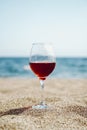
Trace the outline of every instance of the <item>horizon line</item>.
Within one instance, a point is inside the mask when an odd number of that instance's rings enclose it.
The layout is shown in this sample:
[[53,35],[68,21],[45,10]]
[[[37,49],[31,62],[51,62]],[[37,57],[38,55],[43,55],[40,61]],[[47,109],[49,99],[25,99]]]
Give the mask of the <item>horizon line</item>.
[[[87,58],[87,56],[56,56],[56,58]],[[0,58],[29,58],[29,56],[0,56]]]

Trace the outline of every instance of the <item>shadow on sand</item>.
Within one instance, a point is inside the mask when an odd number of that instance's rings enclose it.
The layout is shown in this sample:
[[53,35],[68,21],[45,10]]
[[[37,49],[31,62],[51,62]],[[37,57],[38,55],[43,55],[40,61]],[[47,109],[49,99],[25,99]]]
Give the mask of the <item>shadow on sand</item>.
[[15,109],[11,109],[7,111],[3,112],[1,110],[0,115],[0,117],[8,115],[24,115],[29,116],[27,115],[38,116],[42,116],[48,111],[50,111],[45,109],[43,110],[42,110],[38,109],[40,110],[34,109],[32,109],[32,106],[30,106],[28,107],[19,108]]
[[[32,106],[30,106],[28,107],[19,108],[15,109],[11,109],[7,111],[3,112],[1,110],[0,115],[0,117],[7,115],[22,115],[20,114],[24,115],[28,116],[26,115],[38,116],[42,116],[47,113],[45,112],[48,112],[48,115],[50,111],[51,113],[51,110],[45,110],[47,109],[41,110],[40,109],[38,110],[32,109]],[[69,105],[71,106],[64,107],[62,108],[62,112],[68,113],[72,112],[76,114],[78,114],[83,117],[86,118],[87,118],[87,107],[79,106],[77,105],[73,106]],[[52,110],[57,114],[58,114],[58,115],[62,113],[58,113],[57,109]]]

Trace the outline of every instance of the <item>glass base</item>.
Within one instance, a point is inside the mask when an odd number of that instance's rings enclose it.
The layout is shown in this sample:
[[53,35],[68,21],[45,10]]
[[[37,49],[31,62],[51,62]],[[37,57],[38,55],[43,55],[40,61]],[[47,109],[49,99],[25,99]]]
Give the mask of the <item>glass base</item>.
[[40,104],[33,106],[32,105],[32,109],[48,109],[48,106],[42,102]]

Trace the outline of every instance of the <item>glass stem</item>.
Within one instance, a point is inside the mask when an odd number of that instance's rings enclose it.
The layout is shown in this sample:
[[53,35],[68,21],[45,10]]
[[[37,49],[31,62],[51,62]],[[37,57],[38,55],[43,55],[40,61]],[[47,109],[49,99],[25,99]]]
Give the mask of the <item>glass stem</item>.
[[44,92],[44,80],[40,80],[41,90],[41,100],[40,105],[44,105],[45,104],[43,90]]

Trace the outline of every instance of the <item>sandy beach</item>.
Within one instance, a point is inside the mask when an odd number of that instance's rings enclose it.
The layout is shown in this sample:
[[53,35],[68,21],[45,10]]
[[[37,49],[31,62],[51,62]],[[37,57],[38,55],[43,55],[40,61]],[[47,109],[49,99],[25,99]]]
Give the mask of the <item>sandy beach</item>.
[[48,105],[50,109],[44,110],[35,110],[31,108],[31,106],[39,103],[40,101],[41,93],[39,81],[38,79],[18,78],[0,78],[0,130],[87,130],[87,79],[48,79],[45,81],[45,85],[44,94],[45,100]]

